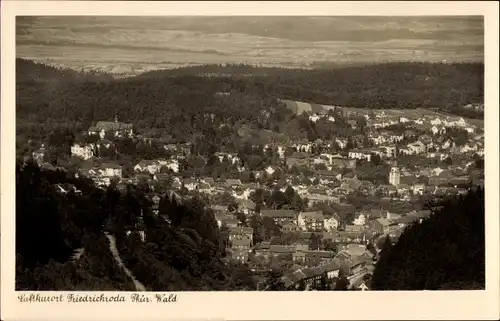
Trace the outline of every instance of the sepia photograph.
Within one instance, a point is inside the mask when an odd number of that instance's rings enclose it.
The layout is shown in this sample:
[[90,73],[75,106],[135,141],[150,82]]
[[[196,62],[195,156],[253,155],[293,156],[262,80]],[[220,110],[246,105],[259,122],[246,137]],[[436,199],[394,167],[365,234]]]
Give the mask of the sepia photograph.
[[484,289],[484,67],[483,18],[475,16],[443,17],[165,17],[29,16],[16,19],[16,290],[220,291],[328,291]]
[[[487,110],[499,108],[487,99],[486,17],[478,14],[403,15],[383,14],[302,14],[212,14],[124,14],[118,13],[15,14],[10,32],[13,38],[11,67],[2,58],[2,84],[6,66],[16,74],[10,76],[12,99],[1,107],[12,109],[12,167],[2,166],[2,176],[9,170],[9,183],[2,182],[2,204],[7,185],[12,192],[11,223],[13,291],[19,304],[64,302],[81,303],[120,301],[176,303],[182,297],[187,304],[187,293],[237,295],[242,292],[285,292],[305,296],[362,293],[376,293],[387,303],[389,290],[404,293],[485,293],[487,276],[487,215],[486,195],[498,188],[496,149],[486,150]],[[253,302],[236,296],[227,305]],[[2,119],[2,146],[6,138]],[[105,298],[108,292],[117,299]]]

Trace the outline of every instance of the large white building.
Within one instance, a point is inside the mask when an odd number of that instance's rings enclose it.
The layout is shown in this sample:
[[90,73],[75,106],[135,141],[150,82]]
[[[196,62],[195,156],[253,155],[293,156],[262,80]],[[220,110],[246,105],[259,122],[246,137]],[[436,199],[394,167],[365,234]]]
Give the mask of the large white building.
[[93,157],[94,157],[94,149],[92,144],[85,145],[75,144],[71,147],[71,152],[72,156],[74,156],[82,158],[85,160],[87,160]]

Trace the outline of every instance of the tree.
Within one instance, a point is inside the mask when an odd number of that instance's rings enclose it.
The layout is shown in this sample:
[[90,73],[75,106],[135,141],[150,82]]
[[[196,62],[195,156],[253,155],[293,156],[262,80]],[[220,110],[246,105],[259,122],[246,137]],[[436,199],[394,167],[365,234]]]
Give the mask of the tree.
[[377,252],[374,245],[372,245],[374,244],[370,242],[369,244],[368,242],[367,249],[368,251],[374,255],[378,254],[377,253]]
[[339,277],[336,282],[334,290],[337,291],[347,291],[350,283],[346,276],[344,275],[339,275]]
[[377,154],[372,154],[371,157],[371,161],[374,165],[379,166],[377,165],[381,165],[382,161],[381,157]]
[[484,168],[484,159],[480,158],[479,159],[475,159],[475,167],[478,169],[483,170]]
[[312,233],[310,243],[310,249],[313,250],[317,250],[321,249],[322,245],[322,237],[321,235],[316,233]]
[[246,217],[243,213],[238,211],[235,215],[238,220],[240,224],[240,226],[247,226],[247,221]]
[[392,241],[389,235],[384,236],[386,237],[380,238],[377,242],[377,247],[381,250],[383,251],[387,249],[389,251],[392,246]]
[[286,199],[287,204],[292,204],[294,197],[296,193],[293,187],[289,185],[288,185],[284,193],[284,195]]
[[444,200],[438,205],[442,208],[436,210],[421,223],[417,222],[405,229],[394,246],[383,248],[373,274],[372,287],[376,290],[434,290],[447,288],[452,289],[460,284],[464,289],[480,287],[484,288],[485,281],[484,200],[484,190],[475,188],[465,195]]
[[444,159],[443,162],[444,165],[450,166],[452,165],[452,161],[451,157],[448,157]]

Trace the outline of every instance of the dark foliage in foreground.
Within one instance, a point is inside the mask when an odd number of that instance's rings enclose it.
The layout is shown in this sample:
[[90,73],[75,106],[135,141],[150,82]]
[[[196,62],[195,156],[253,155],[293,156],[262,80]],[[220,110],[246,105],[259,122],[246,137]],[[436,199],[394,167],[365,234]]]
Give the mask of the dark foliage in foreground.
[[485,289],[485,241],[484,190],[478,189],[456,199],[446,201],[442,208],[434,213],[420,224],[415,224],[405,230],[395,245],[384,248],[373,275],[372,284],[374,290],[430,290]]
[[[47,171],[39,169],[36,163],[30,162],[25,165],[17,164],[16,173],[16,290],[105,290],[134,291],[135,287],[115,261],[109,249],[109,241],[103,232],[107,231],[116,236],[119,250],[125,262],[139,280],[150,290],[160,291],[177,290],[236,290],[255,289],[250,270],[246,266],[222,264],[225,252],[213,213],[205,208],[203,203],[195,200],[182,205],[164,199],[161,206],[161,216],[152,216],[151,204],[142,191],[131,186],[126,193],[121,193],[112,187],[105,191],[94,187],[92,182],[86,179],[76,179],[64,171]],[[57,192],[57,184],[73,184],[82,194]],[[139,241],[139,230],[147,232],[146,244]],[[73,254],[81,249],[83,253],[77,260]],[[172,223],[168,225],[163,218],[168,218]],[[133,231],[127,238],[126,231]]]

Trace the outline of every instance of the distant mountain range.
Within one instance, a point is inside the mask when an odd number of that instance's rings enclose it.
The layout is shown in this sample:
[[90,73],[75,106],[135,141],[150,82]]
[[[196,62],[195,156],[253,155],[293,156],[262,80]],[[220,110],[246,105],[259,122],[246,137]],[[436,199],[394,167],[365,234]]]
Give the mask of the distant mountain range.
[[482,62],[484,54],[484,29],[482,17],[354,17],[350,16],[328,17],[87,17],[63,17],[18,17],[16,26],[17,56],[44,62],[53,65],[79,69],[101,71],[123,76],[133,75],[154,69],[213,63],[246,63],[268,66],[297,67],[310,67],[328,64],[352,64],[388,61],[467,61]]

